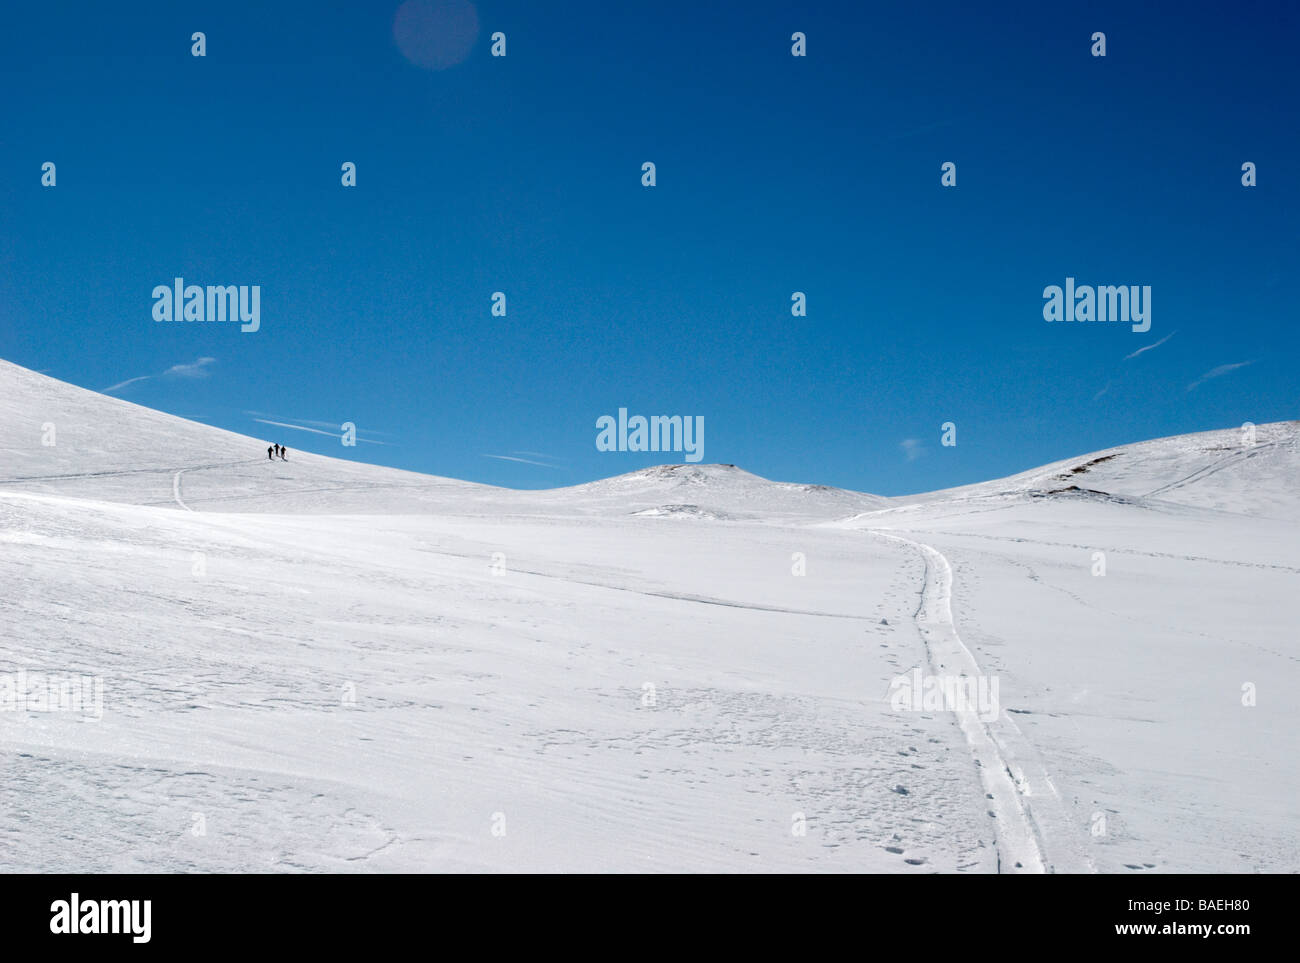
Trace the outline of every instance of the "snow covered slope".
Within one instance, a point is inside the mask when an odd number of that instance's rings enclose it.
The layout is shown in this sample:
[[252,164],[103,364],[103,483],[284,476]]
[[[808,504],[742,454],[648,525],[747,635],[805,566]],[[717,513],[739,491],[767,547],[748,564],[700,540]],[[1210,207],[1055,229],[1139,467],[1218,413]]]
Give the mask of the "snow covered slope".
[[[1295,691],[1300,687],[1300,627],[1289,601],[1299,575],[1296,424],[1263,425],[1249,450],[1229,431],[1129,445],[988,484],[902,500],[764,480],[732,466],[665,466],[558,491],[516,492],[302,454],[272,464],[262,443],[79,389],[0,363],[0,870],[248,871],[651,870],[986,872],[1300,869]],[[913,670],[997,679],[1001,706],[989,716],[890,705],[891,684]],[[63,685],[44,712],[32,680]],[[79,704],[69,686],[92,680]]]
[[672,517],[780,522],[834,519],[865,510],[874,510],[891,503],[887,498],[818,485],[772,482],[731,465],[677,465],[662,465],[574,487],[539,493],[539,503],[553,510],[579,504],[614,514],[631,512],[648,517]]
[[909,498],[841,524],[849,528],[892,532],[943,556],[953,573],[951,603],[963,642],[983,671],[999,676],[1006,712],[990,729],[1013,769],[1020,765],[1025,803],[1043,832],[1098,870],[1296,871],[1300,866],[1300,822],[1295,805],[1300,712],[1290,694],[1300,690],[1300,618],[1292,602],[1300,581],[1300,422],[1260,425],[1254,433],[1231,429],[1137,443],[1074,458],[999,481]]
[[1040,497],[1106,494],[1159,509],[1162,504],[1202,507],[1243,515],[1300,520],[1300,485],[1296,485],[1300,461],[1300,422],[1293,421],[1196,433],[1131,444],[1071,458],[1004,479],[893,500],[893,507],[921,505],[971,503],[1018,494]]
[[387,510],[419,510],[453,492],[491,491],[485,486],[333,459],[291,450],[285,463],[269,461],[266,450],[271,441],[255,439],[186,420],[73,386],[0,360],[0,491],[30,491],[136,504],[179,507],[176,498],[176,474],[181,471],[186,504],[192,500],[213,511],[375,511],[374,490],[388,489]]
[[287,462],[267,459],[268,442],[185,420],[73,386],[0,360],[0,490],[39,492],[144,505],[185,507],[206,512],[399,514],[426,512],[486,514],[630,514],[753,519],[830,519],[888,504],[886,499],[822,486],[775,483],[727,465],[668,465],[552,492],[518,492],[290,450]]

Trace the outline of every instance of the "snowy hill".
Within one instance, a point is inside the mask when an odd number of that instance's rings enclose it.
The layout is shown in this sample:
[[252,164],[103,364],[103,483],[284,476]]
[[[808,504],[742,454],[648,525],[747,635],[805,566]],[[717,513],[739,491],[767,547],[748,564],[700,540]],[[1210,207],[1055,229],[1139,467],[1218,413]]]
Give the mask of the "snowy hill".
[[1245,515],[1300,521],[1300,421],[1287,422],[1203,432],[1130,444],[1070,458],[1002,479],[931,493],[894,499],[889,507],[902,509],[946,501],[952,506],[1011,496],[1074,497],[1108,495],[1155,509],[1189,506]]
[[773,482],[731,465],[681,465],[658,466],[570,488],[540,493],[542,503],[551,506],[578,503],[616,513],[632,512],[647,517],[684,517],[723,520],[797,520],[832,519],[890,504],[887,498],[818,485]]
[[[1300,623],[1290,603],[1300,572],[1296,423],[1260,426],[1251,446],[1234,429],[1126,445],[988,483],[903,499],[767,481],[730,465],[667,465],[561,490],[516,492],[293,452],[288,463],[268,462],[264,443],[108,398],[0,363],[0,870],[243,871],[652,870],[959,872],[1300,870],[1295,691],[1300,691]],[[986,714],[894,705],[890,694],[909,673],[997,681],[999,704]]]
[[[1259,425],[1253,438],[1238,428],[1139,442],[1072,458],[1004,479],[902,499],[834,526],[894,534],[939,554],[950,577],[948,600],[962,644],[986,673],[996,673],[1014,703],[990,730],[1023,787],[1036,828],[1060,841],[1085,822],[1098,833],[1073,850],[1077,861],[1103,871],[1297,871],[1300,855],[1286,797],[1300,787],[1288,760],[1300,752],[1294,705],[1286,694],[1300,682],[1300,618],[1288,601],[1300,581],[1300,422]],[[1279,701],[1255,700],[1267,688]]]
[[203,425],[70,385],[0,360],[0,489],[48,493],[142,505],[187,507],[207,512],[395,514],[425,512],[520,514],[541,513],[655,515],[712,518],[835,518],[888,503],[886,499],[819,486],[773,483],[728,465],[665,465],[593,483],[546,492],[518,492],[290,450],[288,461],[269,460],[266,441]]
[[272,443],[190,421],[70,385],[0,360],[0,490],[21,490],[136,504],[179,507],[176,498],[176,472],[183,471],[184,504],[192,502],[210,511],[375,511],[374,490],[387,488],[393,494],[385,510],[418,510],[452,492],[464,494],[488,489],[484,486],[340,460],[291,450],[288,462],[269,461],[266,449]]

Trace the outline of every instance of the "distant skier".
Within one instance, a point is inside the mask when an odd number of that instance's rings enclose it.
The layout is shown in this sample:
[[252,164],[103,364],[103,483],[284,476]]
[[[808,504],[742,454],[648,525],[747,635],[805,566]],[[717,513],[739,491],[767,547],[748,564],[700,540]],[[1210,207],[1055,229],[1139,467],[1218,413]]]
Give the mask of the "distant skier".
[[272,447],[268,447],[268,459],[273,461],[273,454],[275,446],[270,446]]
[[280,453],[281,460],[287,461],[287,449],[281,446]]

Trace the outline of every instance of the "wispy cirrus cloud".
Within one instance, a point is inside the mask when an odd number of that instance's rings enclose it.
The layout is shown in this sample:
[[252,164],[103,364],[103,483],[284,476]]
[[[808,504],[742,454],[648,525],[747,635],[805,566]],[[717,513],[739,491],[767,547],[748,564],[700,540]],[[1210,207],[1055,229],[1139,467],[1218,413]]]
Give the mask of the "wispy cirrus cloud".
[[900,442],[899,446],[904,453],[907,461],[911,462],[922,456],[927,450],[923,444],[919,439],[911,438],[907,438]]
[[340,437],[341,431],[330,431],[293,423],[261,418],[253,418],[252,420],[261,424],[269,425],[334,437]]
[[111,393],[135,383],[151,379],[155,376],[148,375],[144,376],[139,376],[125,380],[114,385],[101,389],[101,393]]
[[1190,392],[1204,383],[1208,381],[1225,375],[1233,371],[1255,363],[1253,360],[1251,361],[1226,364],[1220,365],[1210,370],[1201,376],[1195,381],[1188,385],[1186,390]]
[[1135,358],[1144,353],[1159,347],[1171,339],[1178,331],[1174,331],[1152,344],[1144,346],[1124,357],[1126,361]]
[[[333,422],[299,419],[295,421],[285,421],[268,418],[253,416],[253,413],[245,412],[251,416],[253,421],[263,424],[307,432],[337,438],[342,437],[342,425],[334,426]],[[392,446],[392,443],[369,438],[362,437],[359,430],[356,436],[356,442],[387,446]],[[327,430],[316,425],[329,426],[334,430]]]
[[[555,461],[554,457],[543,453],[518,451],[508,455],[483,453],[483,457],[533,465],[541,467],[554,468],[562,467],[547,461],[539,461],[534,459],[543,458]],[[533,456],[532,458],[522,456]]]
[[217,359],[210,357],[199,357],[192,363],[174,365],[158,375],[144,375],[130,378],[101,390],[101,393],[109,394],[139,382],[161,378],[169,378],[194,379],[208,377],[207,368],[216,363]]
[[163,373],[163,377],[172,377],[195,378],[206,377],[208,373],[205,369],[209,366],[216,363],[216,359],[211,357],[200,357],[194,363],[173,365]]
[[[1143,354],[1161,346],[1170,340],[1178,331],[1174,331],[1153,343],[1143,346],[1124,356],[1123,361],[1127,362],[1136,358]],[[1092,400],[1096,401],[1109,394],[1116,381],[1112,378],[1107,381],[1105,385],[1094,394]],[[1123,376],[1120,377],[1121,384],[1127,379]]]
[[[266,419],[265,423],[274,424],[286,423],[291,427],[312,427],[320,429],[325,429],[327,434],[338,435],[341,431],[341,422],[278,415],[259,411],[247,410],[243,413],[254,420],[261,420]],[[366,433],[372,435],[385,436],[390,433],[373,429],[367,428]]]

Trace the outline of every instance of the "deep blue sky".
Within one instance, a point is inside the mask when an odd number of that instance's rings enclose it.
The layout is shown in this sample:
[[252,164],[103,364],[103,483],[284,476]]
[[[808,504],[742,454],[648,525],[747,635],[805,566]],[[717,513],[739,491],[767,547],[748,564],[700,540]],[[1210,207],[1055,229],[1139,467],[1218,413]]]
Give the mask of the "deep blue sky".
[[[302,449],[515,487],[563,486],[682,457],[596,451],[596,418],[617,412],[704,416],[706,462],[732,462],[764,476],[895,494],[972,482],[1131,440],[1298,416],[1296,269],[1300,263],[1297,4],[743,3],[479,2],[479,35],[464,63],[436,71],[412,64],[393,41],[397,2],[189,4],[10,4],[0,29],[0,357],[98,391],[142,375],[115,396]],[[261,284],[262,328],[153,322],[151,290],[179,275],[196,284]],[[1041,289],[1070,275],[1082,283],[1151,285],[1153,326],[1045,323]],[[306,424],[354,422],[372,443],[346,449],[329,436],[258,424],[253,417]],[[958,424],[957,448],[939,447],[942,422]],[[957,188],[940,187],[941,162],[958,164]],[[807,292],[809,316],[791,317],[791,292]],[[808,57],[789,55],[794,30],[808,34]],[[342,162],[358,164],[358,187],[340,186]],[[189,55],[193,31],[207,33],[207,58]],[[641,187],[641,162],[657,164],[658,187]],[[1242,162],[1257,164],[1259,187],[1241,187]],[[1106,31],[1107,57],[1089,56],[1094,30]],[[508,317],[490,316],[490,295],[506,292]],[[488,55],[495,30],[507,33],[508,56]],[[57,187],[40,186],[42,162],[57,163]],[[1188,388],[1216,367],[1250,362]]]

